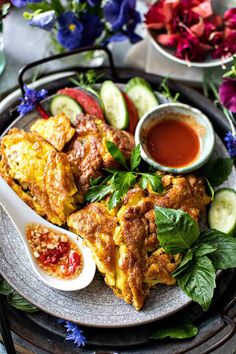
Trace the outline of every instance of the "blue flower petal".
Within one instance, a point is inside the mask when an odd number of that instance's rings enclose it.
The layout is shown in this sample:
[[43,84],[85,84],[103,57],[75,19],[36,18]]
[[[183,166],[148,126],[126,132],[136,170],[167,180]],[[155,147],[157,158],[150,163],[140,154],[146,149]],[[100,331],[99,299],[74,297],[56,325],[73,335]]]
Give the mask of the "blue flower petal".
[[64,47],[69,50],[72,50],[80,47],[81,46],[81,42],[83,27],[82,23],[78,20],[77,16],[72,12],[66,12],[62,14],[61,14],[58,19],[59,27],[57,36],[58,40],[59,43]]
[[17,111],[22,115],[24,115],[33,110],[39,102],[47,96],[48,92],[47,90],[43,89],[42,89],[38,91],[30,88],[25,85],[24,86],[24,90],[25,92],[24,97],[19,99],[21,103],[20,104],[17,108]]
[[236,157],[236,136],[231,133],[233,132],[228,132],[224,138],[225,143],[226,141],[226,146],[229,154],[231,158]]
[[51,10],[53,11],[47,11],[39,14],[33,17],[33,18],[29,23],[31,26],[36,27],[43,29],[47,31],[51,31],[53,28],[56,21],[56,18],[55,11]]
[[100,37],[104,29],[104,25],[101,21],[98,15],[94,14],[91,14],[87,13],[81,17],[81,21],[83,25],[83,31],[81,41],[81,46],[88,46],[93,45],[96,39]]

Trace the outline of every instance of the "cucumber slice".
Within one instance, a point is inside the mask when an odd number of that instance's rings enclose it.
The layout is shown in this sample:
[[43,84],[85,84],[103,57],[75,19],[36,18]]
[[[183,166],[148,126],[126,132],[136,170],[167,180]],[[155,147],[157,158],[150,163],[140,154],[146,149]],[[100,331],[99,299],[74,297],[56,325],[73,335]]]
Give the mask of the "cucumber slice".
[[103,81],[100,91],[100,96],[102,100],[104,106],[106,119],[111,126],[118,129],[127,129],[129,122],[129,117],[125,101],[121,92],[119,88],[110,80]]
[[137,77],[130,79],[125,88],[125,91],[133,102],[136,107],[138,111],[139,117],[140,118],[146,113],[156,107],[159,103],[150,85],[145,79]]
[[215,197],[212,203],[211,203],[208,215],[208,220],[210,228],[216,229],[227,234],[235,235],[236,231],[236,193],[234,189],[224,188],[219,190],[215,193]]
[[73,125],[74,124],[76,123],[76,118],[77,114],[83,112],[83,111],[80,105],[73,99],[72,98],[62,94],[59,94],[54,97],[51,102],[50,106],[50,110],[53,116],[54,115],[64,112],[70,119]]

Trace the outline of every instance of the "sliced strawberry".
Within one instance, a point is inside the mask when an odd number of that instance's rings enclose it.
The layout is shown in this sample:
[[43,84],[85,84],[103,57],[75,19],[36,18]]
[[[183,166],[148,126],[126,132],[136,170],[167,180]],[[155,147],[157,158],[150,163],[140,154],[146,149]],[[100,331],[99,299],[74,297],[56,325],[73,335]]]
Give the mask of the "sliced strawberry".
[[82,108],[85,113],[104,119],[104,116],[103,111],[100,105],[94,97],[83,89],[67,88],[65,88],[60,90],[56,93],[66,95],[72,98],[77,101]]
[[135,132],[135,130],[139,120],[138,112],[135,106],[126,93],[122,92],[123,97],[124,97],[128,112],[129,116],[129,125],[127,130],[132,134],[136,133]]

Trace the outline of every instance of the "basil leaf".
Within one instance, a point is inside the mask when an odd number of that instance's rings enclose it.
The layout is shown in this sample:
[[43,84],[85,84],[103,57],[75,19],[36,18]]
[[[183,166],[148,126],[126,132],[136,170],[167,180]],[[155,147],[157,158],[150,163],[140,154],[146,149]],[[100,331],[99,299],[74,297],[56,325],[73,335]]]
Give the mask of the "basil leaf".
[[178,276],[178,275],[186,270],[189,266],[189,262],[192,261],[193,257],[193,253],[191,249],[189,249],[187,253],[186,253],[177,269],[172,273],[173,278],[174,277]]
[[207,243],[216,249],[215,251],[209,254],[209,258],[211,259],[212,263],[216,270],[220,269],[235,268],[236,266],[236,240],[234,237],[225,234],[217,230],[211,229],[200,233],[199,238],[196,243],[197,244]]
[[162,176],[159,176],[155,174],[145,173],[141,173],[142,176],[140,181],[140,185],[142,189],[146,189],[149,182],[151,186],[153,191],[158,193],[162,193],[164,189],[164,187],[162,183]]
[[140,144],[139,144],[132,150],[130,160],[131,171],[134,171],[139,165],[141,161],[140,148]]
[[155,209],[155,217],[157,228],[157,236],[160,242],[161,247],[168,253],[173,254],[182,253],[190,248],[194,241],[198,238],[199,232],[198,224],[194,220],[190,215],[180,210],[171,209],[163,208],[156,206]]
[[113,191],[113,189],[111,185],[94,185],[96,186],[92,186],[85,195],[85,201],[87,201],[93,203],[93,202],[102,200],[104,197]]
[[13,290],[11,286],[4,280],[3,279],[0,283],[0,294],[8,296],[8,295],[12,293]]
[[193,249],[193,250],[195,257],[199,257],[212,253],[218,249],[212,245],[205,243],[204,243],[194,248]]
[[22,311],[32,313],[38,311],[39,311],[39,309],[33,305],[16,292],[5,280],[2,280],[0,283],[0,294],[6,295],[7,296],[7,300],[10,305]]
[[204,177],[206,177],[212,186],[217,186],[222,184],[229,176],[232,170],[233,165],[235,161],[231,158],[221,158],[221,157],[213,161],[211,161],[207,163],[202,171]]
[[131,186],[136,182],[136,178],[134,174],[132,172],[128,172],[124,173],[125,172],[121,173],[118,173],[114,175],[110,182],[113,189],[113,192],[109,200],[108,205],[109,209],[111,209],[115,207],[120,201],[124,194],[126,194]]
[[17,292],[13,291],[7,298],[8,303],[15,308],[24,312],[33,313],[38,311],[40,310],[25,299],[18,294]]
[[175,339],[184,339],[193,337],[197,335],[198,333],[198,328],[191,323],[192,322],[186,322],[188,323],[177,324],[172,326],[166,325],[162,325],[160,329],[154,331],[149,338],[152,339],[161,339],[169,337]]
[[216,284],[215,283],[215,270],[210,260],[206,255],[201,257],[196,257],[187,269],[183,272],[176,276],[177,282],[181,288],[193,301],[197,302],[201,306],[204,311],[207,311],[210,306]]
[[128,168],[125,157],[124,156],[120,150],[114,143],[110,141],[106,141],[106,145],[108,150],[111,155],[117,162],[128,170]]

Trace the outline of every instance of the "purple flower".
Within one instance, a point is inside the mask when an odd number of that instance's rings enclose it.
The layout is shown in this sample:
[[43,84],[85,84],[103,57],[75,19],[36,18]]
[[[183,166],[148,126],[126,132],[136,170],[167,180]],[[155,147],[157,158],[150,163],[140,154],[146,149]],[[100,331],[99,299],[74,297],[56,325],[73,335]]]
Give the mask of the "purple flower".
[[89,6],[93,7],[97,6],[100,6],[101,2],[101,0],[87,0],[87,1],[89,5]]
[[86,339],[83,334],[83,331],[79,329],[78,325],[75,324],[71,322],[63,320],[58,320],[58,323],[60,323],[64,325],[64,326],[67,330],[67,334],[65,339],[73,341],[74,345],[75,343],[77,347],[84,346],[86,343]]
[[228,132],[225,137],[224,140],[226,142],[226,146],[229,154],[231,158],[236,157],[236,136],[231,133],[233,132]]
[[104,6],[104,16],[106,20],[110,23],[113,31],[119,31],[124,35],[119,37],[119,35],[114,35],[110,37],[109,41],[118,41],[118,38],[124,39],[125,37],[130,39],[131,43],[135,43],[142,38],[134,33],[135,27],[136,29],[137,24],[141,22],[141,17],[139,13],[135,9],[136,4],[136,0],[109,0]]
[[83,31],[80,46],[88,46],[93,45],[96,39],[99,38],[102,33],[104,29],[104,25],[101,21],[98,15],[94,14],[91,14],[87,13],[81,17],[81,22],[83,26]]
[[48,91],[44,89],[42,89],[39,91],[32,89],[31,89],[25,85],[24,84],[24,89],[25,93],[23,98],[20,98],[21,104],[18,106],[17,111],[22,115],[24,115],[33,110],[40,101],[45,98],[48,93]]
[[236,113],[236,78],[224,78],[223,81],[224,82],[220,85],[219,90],[220,102],[229,110],[235,113]]
[[34,27],[37,27],[43,29],[47,31],[51,31],[53,29],[56,19],[55,11],[51,10],[53,11],[47,11],[34,16],[30,21],[29,24]]
[[62,14],[61,14],[58,19],[59,26],[58,33],[57,37],[60,44],[64,47],[69,50],[72,50],[80,47],[82,35],[83,27],[82,23],[78,20],[77,16],[72,12],[66,12]]
[[231,8],[226,11],[224,15],[224,18],[225,24],[232,28],[236,29],[236,6],[235,8]]
[[12,4],[15,6],[21,8],[19,7],[24,7],[29,4],[32,3],[38,3],[42,1],[43,0],[11,0]]

